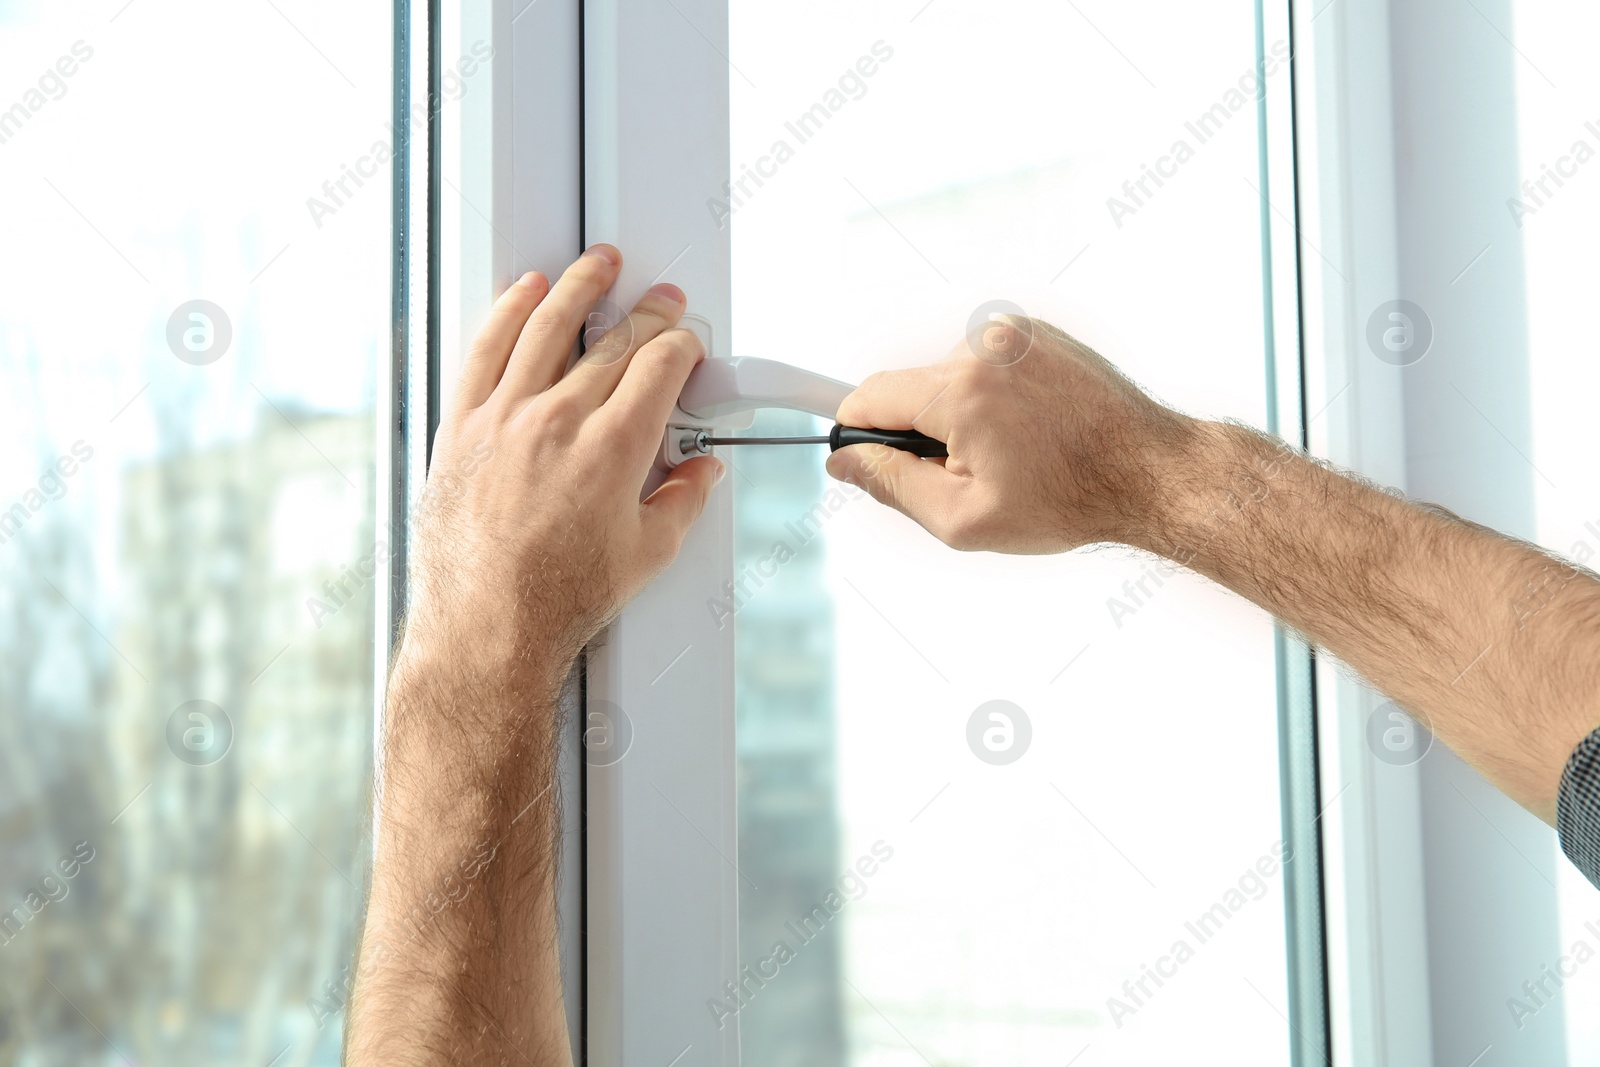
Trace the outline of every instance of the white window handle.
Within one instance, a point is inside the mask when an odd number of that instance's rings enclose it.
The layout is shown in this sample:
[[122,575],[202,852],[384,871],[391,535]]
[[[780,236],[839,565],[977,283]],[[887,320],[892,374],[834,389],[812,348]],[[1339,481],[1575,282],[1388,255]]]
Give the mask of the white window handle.
[[752,357],[706,358],[691,373],[680,393],[676,411],[666,430],[659,455],[659,467],[669,470],[699,451],[686,449],[696,430],[715,427],[723,430],[748,428],[753,421],[753,413],[760,408],[783,408],[805,412],[833,421],[841,401],[855,388],[850,385],[782,362]]
[[661,469],[670,470],[700,451],[685,451],[685,442],[692,440],[694,430],[710,429],[743,430],[754,420],[757,408],[787,408],[791,411],[804,411],[832,422],[839,406],[855,386],[775,360],[762,360],[745,354],[723,360],[703,360],[691,373],[678,397],[678,406],[661,443]]
[[[680,395],[677,407],[697,425],[728,425],[730,417],[772,407],[803,411],[832,421],[843,398],[855,389],[851,385],[782,362],[752,357],[735,357],[720,359],[705,359],[691,373]],[[737,420],[747,425],[749,420]]]

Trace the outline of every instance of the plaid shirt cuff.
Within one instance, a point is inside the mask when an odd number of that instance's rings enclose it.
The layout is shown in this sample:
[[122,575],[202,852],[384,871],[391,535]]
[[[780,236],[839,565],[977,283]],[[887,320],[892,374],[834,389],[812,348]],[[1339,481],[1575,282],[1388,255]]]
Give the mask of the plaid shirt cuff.
[[1564,769],[1559,788],[1557,810],[1557,828],[1562,851],[1596,887],[1600,889],[1600,728],[1596,728],[1575,748]]

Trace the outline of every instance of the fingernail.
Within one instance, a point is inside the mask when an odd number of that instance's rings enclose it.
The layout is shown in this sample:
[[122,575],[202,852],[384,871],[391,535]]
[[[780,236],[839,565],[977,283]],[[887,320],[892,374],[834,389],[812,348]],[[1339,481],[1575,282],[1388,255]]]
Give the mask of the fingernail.
[[620,252],[614,247],[608,244],[601,243],[592,246],[586,250],[586,255],[591,255],[603,259],[614,266],[619,265],[621,261]]
[[713,479],[713,487],[722,481],[726,474],[726,464],[718,458],[711,461],[715,464]]
[[542,275],[537,271],[529,271],[523,275],[519,283],[528,287],[534,287],[538,285],[542,279]]
[[670,283],[660,283],[651,287],[649,294],[665,298],[682,305],[686,298],[681,289]]

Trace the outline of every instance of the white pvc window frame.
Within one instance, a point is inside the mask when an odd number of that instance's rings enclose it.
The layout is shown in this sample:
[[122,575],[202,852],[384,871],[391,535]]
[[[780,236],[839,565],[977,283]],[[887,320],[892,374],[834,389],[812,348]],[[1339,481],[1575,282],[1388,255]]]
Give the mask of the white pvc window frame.
[[[463,352],[496,295],[525,269],[560,270],[590,244],[606,240],[623,249],[627,261],[610,299],[625,308],[664,276],[684,288],[710,356],[719,357],[729,332],[729,245],[703,201],[727,179],[727,71],[712,42],[726,40],[727,8],[722,1],[439,0],[432,29],[434,85],[448,86],[435,135],[437,385],[447,397]],[[738,1029],[718,1026],[704,1005],[737,971],[737,840],[734,810],[732,630],[719,630],[703,605],[708,591],[732,574],[732,501],[726,486],[717,492],[674,563],[590,648],[569,689],[567,751],[561,770],[567,829],[561,891],[569,1024],[578,1063],[737,1064]],[[580,759],[586,728],[622,738],[621,758]],[[486,45],[493,57],[467,76],[460,57],[480,55]]]
[[[1520,249],[1500,231],[1484,236],[1471,204],[1499,204],[1514,183],[1515,83],[1512,73],[1525,60],[1493,22],[1504,10],[1461,11],[1445,0],[1368,0],[1356,4],[1292,0],[1293,18],[1303,28],[1296,87],[1305,387],[1312,452],[1512,533],[1532,535],[1531,482],[1526,335],[1519,335]],[[1366,740],[1367,720],[1384,698],[1323,660],[1316,675],[1327,811],[1324,816],[1332,1044],[1339,1064],[1461,1063],[1511,1054],[1520,1062],[1565,1063],[1559,1022],[1520,1030],[1504,1004],[1541,962],[1559,957],[1553,834],[1437,743],[1422,761],[1401,768],[1374,761]],[[1432,317],[1434,352],[1399,368],[1374,357],[1365,334],[1374,311],[1395,298],[1414,301]],[[1492,237],[1495,253],[1472,260]]]
[[[1362,308],[1392,297],[1397,289],[1392,184],[1394,145],[1388,125],[1359,118],[1388,112],[1392,95],[1386,63],[1362,62],[1361,56],[1388,55],[1388,5],[1362,5],[1324,12],[1310,0],[1293,0],[1294,18],[1302,29],[1296,79],[1300,221],[1306,408],[1320,414],[1306,426],[1309,451],[1391,485],[1404,485],[1404,423],[1397,380],[1360,359]],[[1416,770],[1374,766],[1362,730],[1377,700],[1353,678],[1322,660],[1316,670],[1323,780],[1332,786],[1322,822],[1325,864],[1330,1036],[1336,1065],[1433,1063],[1430,1034],[1420,806]]]

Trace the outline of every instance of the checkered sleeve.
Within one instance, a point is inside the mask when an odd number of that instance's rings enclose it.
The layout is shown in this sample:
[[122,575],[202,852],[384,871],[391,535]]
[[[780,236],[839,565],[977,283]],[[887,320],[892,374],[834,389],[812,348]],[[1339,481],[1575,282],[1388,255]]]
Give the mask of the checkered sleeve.
[[1596,887],[1600,889],[1600,728],[1596,728],[1576,747],[1564,768],[1559,789],[1557,807],[1557,827],[1561,846],[1565,854]]

